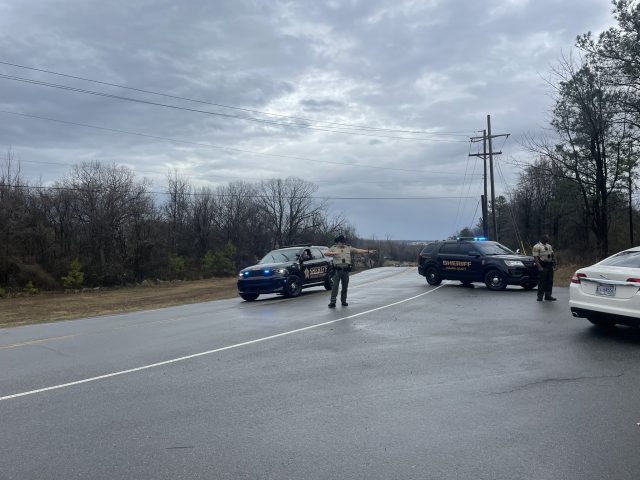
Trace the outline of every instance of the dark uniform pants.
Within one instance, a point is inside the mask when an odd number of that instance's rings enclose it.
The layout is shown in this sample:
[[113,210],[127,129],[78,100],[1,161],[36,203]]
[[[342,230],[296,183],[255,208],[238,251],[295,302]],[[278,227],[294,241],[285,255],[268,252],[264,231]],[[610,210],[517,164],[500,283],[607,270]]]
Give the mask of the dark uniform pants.
[[543,264],[541,273],[539,271],[539,277],[537,295],[538,298],[543,298],[543,294],[546,299],[552,295],[553,281],[554,272],[552,264]]
[[331,303],[335,303],[337,296],[339,287],[339,283],[342,282],[341,297],[341,302],[346,302],[347,298],[347,292],[349,280],[349,268],[343,268],[335,267],[332,279],[333,284],[332,288],[331,297]]

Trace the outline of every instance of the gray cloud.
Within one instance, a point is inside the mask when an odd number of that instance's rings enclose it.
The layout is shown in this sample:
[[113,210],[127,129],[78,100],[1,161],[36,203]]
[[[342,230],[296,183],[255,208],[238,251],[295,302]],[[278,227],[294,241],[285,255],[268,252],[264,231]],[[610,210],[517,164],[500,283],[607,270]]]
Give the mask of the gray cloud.
[[[420,140],[385,138],[416,136],[410,133],[361,131],[362,136],[333,132],[329,124],[312,124],[319,129],[293,128],[114,99],[2,79],[1,110],[204,144],[200,146],[0,113],[0,148],[11,148],[29,178],[50,182],[63,176],[71,164],[88,159],[120,163],[151,179],[158,190],[164,185],[167,168],[176,167],[198,185],[218,185],[237,178],[254,179],[297,175],[319,184],[318,195],[333,197],[392,197],[473,196],[465,200],[334,200],[331,207],[350,216],[361,235],[382,238],[442,238],[473,222],[481,183],[479,162],[469,156],[468,138],[484,128],[487,114],[491,114],[495,132],[513,134],[504,147],[504,158],[523,155],[513,138],[544,127],[550,104],[543,78],[562,53],[570,50],[577,34],[604,29],[613,23],[608,0],[556,0],[356,1],[168,1],[0,0],[0,60],[197,100],[327,122],[409,131],[456,132]],[[0,64],[2,74],[215,113],[272,120],[280,118],[100,85]],[[504,176],[511,182],[516,172],[504,161]],[[307,160],[263,156],[258,153],[297,157]],[[369,168],[342,166],[324,162],[358,164]],[[502,193],[509,187],[497,182]]]

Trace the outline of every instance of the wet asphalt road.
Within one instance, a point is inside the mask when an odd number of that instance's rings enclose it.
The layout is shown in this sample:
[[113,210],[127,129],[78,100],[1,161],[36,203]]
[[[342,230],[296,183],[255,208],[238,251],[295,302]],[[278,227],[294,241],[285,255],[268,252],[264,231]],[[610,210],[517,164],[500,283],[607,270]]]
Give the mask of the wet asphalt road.
[[412,268],[384,268],[352,275],[348,308],[327,309],[328,293],[315,287],[294,300],[269,295],[250,303],[236,299],[130,314],[0,330],[0,479],[339,479],[640,479],[640,330],[623,327],[605,332],[569,315],[567,288],[555,289],[558,302],[535,302],[535,293],[512,287],[503,292],[489,292],[481,284],[470,290],[453,282],[434,289]]

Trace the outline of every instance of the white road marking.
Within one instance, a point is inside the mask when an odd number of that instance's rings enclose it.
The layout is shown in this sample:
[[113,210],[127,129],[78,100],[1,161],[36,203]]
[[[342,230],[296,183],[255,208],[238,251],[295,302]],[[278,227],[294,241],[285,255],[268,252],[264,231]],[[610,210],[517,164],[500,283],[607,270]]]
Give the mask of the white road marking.
[[0,401],[8,400],[73,386],[96,381],[158,367],[216,353],[262,342],[290,335],[325,326],[371,313],[404,303],[426,295],[435,291],[447,285],[443,284],[435,288],[426,292],[392,303],[341,318],[288,331],[273,335],[252,340],[198,353],[163,361],[134,368],[115,372],[57,385],[19,393],[0,397]]

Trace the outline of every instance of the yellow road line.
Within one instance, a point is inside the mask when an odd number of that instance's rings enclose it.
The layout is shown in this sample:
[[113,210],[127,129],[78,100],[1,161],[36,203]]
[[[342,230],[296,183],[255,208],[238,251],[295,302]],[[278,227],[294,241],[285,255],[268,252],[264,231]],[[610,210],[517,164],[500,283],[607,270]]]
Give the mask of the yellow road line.
[[56,337],[52,337],[36,340],[18,343],[7,345],[0,345],[0,349],[4,349],[15,348],[23,346],[32,345],[43,343],[51,341],[60,340],[79,336],[82,334],[74,334],[70,335]]

